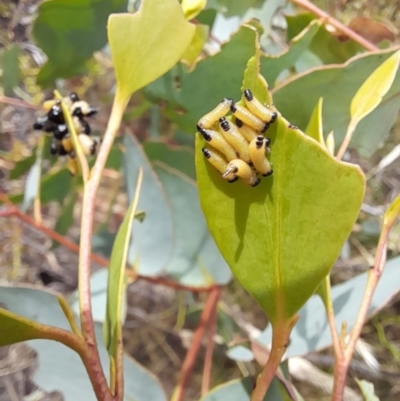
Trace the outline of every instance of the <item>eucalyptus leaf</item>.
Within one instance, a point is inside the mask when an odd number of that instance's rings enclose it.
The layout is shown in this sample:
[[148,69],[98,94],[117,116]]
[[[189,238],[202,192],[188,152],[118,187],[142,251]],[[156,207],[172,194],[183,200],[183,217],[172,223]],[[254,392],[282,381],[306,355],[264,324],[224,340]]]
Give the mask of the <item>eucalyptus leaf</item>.
[[[344,136],[350,121],[350,104],[355,94],[363,83],[372,73],[378,67],[393,54],[393,50],[387,50],[374,53],[368,53],[356,56],[343,65],[324,66],[315,68],[303,74],[293,77],[275,88],[273,92],[275,105],[290,122],[302,129],[306,128],[318,99],[322,97],[324,101],[322,119],[324,123],[325,134],[334,131],[336,144],[340,144]],[[400,73],[398,72],[391,88],[379,106],[359,123],[353,136],[351,145],[355,147],[362,155],[367,157],[375,151],[377,146],[388,134],[390,129],[395,122],[397,113],[400,108]]]
[[108,273],[107,298],[107,303],[105,323],[103,327],[104,336],[106,347],[111,358],[118,362],[120,348],[123,342],[122,337],[122,330],[121,319],[123,311],[123,301],[125,290],[125,270],[131,235],[134,218],[139,199],[143,175],[142,171],[140,168],[138,176],[136,189],[131,204],[119,229],[113,246]]
[[324,99],[320,98],[317,103],[312,114],[309,122],[305,131],[305,134],[309,136],[314,139],[323,146],[325,146],[325,143],[323,135],[323,131],[322,110],[323,100]]
[[186,21],[180,4],[175,0],[143,0],[138,11],[133,14],[119,14],[111,15],[108,22],[108,38],[118,85],[122,98],[128,99],[131,94],[153,81],[169,70],[179,59],[192,40],[196,27]]
[[[332,267],[353,227],[361,207],[365,189],[365,179],[359,167],[337,161],[317,143],[292,126],[280,115],[267,133],[271,140],[271,161],[275,167],[273,176],[263,179],[260,185],[254,188],[247,186],[241,181],[231,184],[223,180],[221,176],[207,161],[201,151],[205,141],[198,135],[196,141],[196,167],[201,205],[209,227],[218,247],[237,279],[262,307],[273,324],[290,320],[312,295]],[[269,103],[270,96],[265,85],[262,86],[252,67],[245,71],[244,86],[251,89],[262,103]]]
[[107,31],[106,26],[108,16],[112,13],[122,12],[126,10],[127,0],[51,0],[40,3],[38,11],[38,15],[33,28],[33,35],[40,48],[46,53],[48,60],[38,75],[37,82],[42,85],[49,86],[56,79],[60,77],[67,78],[85,72],[85,63],[92,55],[96,51],[104,47],[107,41]]

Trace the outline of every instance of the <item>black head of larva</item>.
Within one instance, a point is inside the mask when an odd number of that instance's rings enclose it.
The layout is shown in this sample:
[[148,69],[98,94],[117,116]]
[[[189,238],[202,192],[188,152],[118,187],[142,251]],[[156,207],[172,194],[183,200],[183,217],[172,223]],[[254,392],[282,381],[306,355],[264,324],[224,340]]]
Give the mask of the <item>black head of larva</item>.
[[235,101],[234,103],[233,99],[230,105],[230,109],[232,113],[236,112],[237,108],[236,107]]
[[273,174],[273,170],[271,169],[268,173],[264,174],[263,173],[263,177],[267,177]]
[[221,128],[225,131],[229,131],[230,129],[230,125],[228,121],[225,117],[221,117],[219,120]]
[[222,101],[222,103],[226,103],[225,102],[230,104],[231,105],[235,103],[234,100],[235,99],[229,98],[224,98]]
[[251,186],[254,187],[255,187],[259,185],[261,181],[258,177],[257,179],[253,185]]
[[79,96],[74,92],[71,92],[69,96],[72,102],[76,102],[80,100]]
[[259,149],[263,147],[264,143],[264,137],[260,135],[258,137],[257,135],[256,142],[256,148]]
[[253,95],[251,91],[249,90],[251,89],[245,89],[244,92],[244,98],[245,96],[246,100],[251,101],[253,100]]
[[276,121],[277,117],[277,112],[273,112],[271,116],[271,120],[270,123],[274,123]]
[[235,122],[236,126],[240,128],[244,125],[243,121],[237,118],[236,117]]
[[208,142],[212,139],[211,135],[207,132],[208,131],[198,126],[198,130],[205,140]]
[[211,155],[208,149],[204,147],[203,146],[202,151],[203,155],[208,159],[212,156]]
[[238,179],[238,177],[236,177],[230,180],[228,180],[228,183],[233,183],[237,181]]
[[271,143],[271,139],[269,138],[265,138],[265,147],[268,148],[269,147]]
[[267,131],[270,125],[270,123],[265,123],[265,124],[261,132],[263,132],[263,133]]
[[58,139],[59,140],[63,139],[66,134],[68,134],[68,128],[66,124],[60,124],[56,126],[54,130],[54,138]]
[[58,103],[56,103],[56,104],[52,106],[47,116],[49,120],[55,123],[64,123],[64,117],[62,111],[61,105]]

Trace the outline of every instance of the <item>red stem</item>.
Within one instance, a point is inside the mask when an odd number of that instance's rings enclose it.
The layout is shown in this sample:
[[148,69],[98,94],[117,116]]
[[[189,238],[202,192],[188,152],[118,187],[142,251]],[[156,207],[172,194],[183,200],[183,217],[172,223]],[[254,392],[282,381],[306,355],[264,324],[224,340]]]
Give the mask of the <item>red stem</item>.
[[201,343],[205,330],[209,323],[217,306],[218,301],[221,291],[219,287],[214,287],[208,296],[206,303],[201,315],[199,325],[194,333],[191,346],[187,353],[181,369],[181,378],[175,394],[174,401],[182,401],[190,377],[201,345]]
[[366,49],[370,51],[377,51],[380,49],[374,45],[348,27],[344,25],[328,14],[320,9],[316,6],[307,0],[289,0],[293,3],[304,9],[308,10],[315,15],[323,19],[338,30],[343,33],[350,38],[357,42]]

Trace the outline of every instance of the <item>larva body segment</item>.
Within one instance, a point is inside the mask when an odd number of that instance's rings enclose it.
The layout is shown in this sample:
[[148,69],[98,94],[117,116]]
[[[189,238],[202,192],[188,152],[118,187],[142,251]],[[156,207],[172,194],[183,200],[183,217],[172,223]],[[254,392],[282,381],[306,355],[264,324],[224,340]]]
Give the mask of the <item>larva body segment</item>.
[[261,103],[258,99],[254,97],[250,89],[246,89],[244,92],[245,103],[250,112],[266,123],[271,124],[276,120],[277,116],[276,112],[269,109],[263,105]]
[[258,136],[258,133],[252,128],[246,124],[245,124],[240,120],[236,118],[235,120],[236,126],[237,126],[240,133],[246,140],[247,142],[251,142],[252,140]]
[[240,159],[236,159],[229,162],[227,168],[222,177],[225,178],[232,173],[241,178],[244,182],[246,184],[253,187],[257,186],[260,182],[260,179],[256,175],[254,171],[247,163]]
[[240,133],[236,125],[232,124],[224,117],[219,119],[220,130],[224,137],[237,152],[239,158],[243,160],[247,163],[252,163],[249,155],[249,147],[247,142],[243,136]]
[[266,154],[269,150],[269,143],[270,143],[269,139],[261,135],[252,140],[249,146],[250,155],[254,168],[260,173],[264,176],[268,176],[273,173],[272,166],[266,157]]
[[230,109],[231,105],[233,101],[232,99],[224,98],[217,107],[205,115],[199,120],[197,125],[198,129],[200,128],[207,129],[212,128],[213,125],[217,123],[220,118],[226,116]]
[[[220,155],[205,147],[202,147],[202,152],[204,156],[212,166],[218,170],[221,174],[225,173],[228,167],[228,164]],[[232,183],[238,180],[238,178],[235,174],[231,173],[229,173],[223,178],[225,179],[230,183]]]
[[238,158],[237,154],[235,150],[227,141],[222,134],[216,131],[204,129],[200,127],[198,127],[199,132],[208,143],[215,149],[219,151],[226,156],[228,161]]

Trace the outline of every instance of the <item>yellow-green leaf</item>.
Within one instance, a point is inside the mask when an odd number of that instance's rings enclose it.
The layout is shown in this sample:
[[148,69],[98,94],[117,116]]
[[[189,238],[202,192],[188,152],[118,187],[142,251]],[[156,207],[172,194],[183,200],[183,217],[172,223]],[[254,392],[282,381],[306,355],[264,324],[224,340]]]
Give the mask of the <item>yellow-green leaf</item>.
[[138,202],[143,175],[142,170],[139,170],[139,174],[134,197],[130,207],[119,230],[114,243],[110,261],[108,280],[106,316],[105,322],[103,328],[106,347],[111,358],[118,364],[118,356],[123,354],[118,351],[118,347],[122,347],[122,331],[121,320],[122,302],[125,285],[124,275],[132,228]]
[[384,224],[387,224],[391,226],[400,213],[400,196],[399,194],[396,198],[390,205],[386,211],[384,217]]
[[209,26],[200,24],[196,26],[196,30],[192,41],[185,51],[182,57],[182,61],[190,65],[194,63],[200,55],[203,49],[204,45],[208,38],[209,34]]
[[134,92],[148,84],[167,72],[179,59],[192,40],[196,26],[186,21],[181,7],[177,0],[142,0],[140,9],[135,14],[115,14],[110,16],[108,23],[108,37],[119,90],[123,99],[127,99]]
[[181,4],[185,17],[187,20],[191,20],[197,16],[205,7],[207,3],[207,0],[182,0]]
[[[262,179],[261,184],[255,188],[247,186],[241,181],[231,184],[223,180],[220,173],[211,166],[202,154],[201,149],[206,144],[199,134],[196,139],[196,169],[201,205],[209,227],[218,247],[237,279],[258,302],[274,325],[289,321],[314,292],[329,272],[340,253],[342,246],[349,235],[358,216],[365,190],[365,179],[359,167],[339,162],[322,147],[279,115],[266,134],[271,140],[271,159],[274,171],[273,175]],[[262,103],[269,103],[270,95],[265,84],[261,85],[256,68],[246,69],[243,87],[250,88]]]
[[323,136],[323,131],[322,112],[323,98],[319,98],[319,99],[314,109],[307,127],[304,133],[314,139],[322,145],[324,146],[325,144]]
[[395,78],[399,66],[400,58],[400,51],[397,51],[377,68],[367,79],[361,86],[352,100],[350,106],[351,120],[350,125],[354,126],[377,107],[381,102],[383,97],[389,90]]

